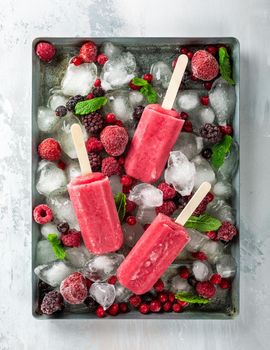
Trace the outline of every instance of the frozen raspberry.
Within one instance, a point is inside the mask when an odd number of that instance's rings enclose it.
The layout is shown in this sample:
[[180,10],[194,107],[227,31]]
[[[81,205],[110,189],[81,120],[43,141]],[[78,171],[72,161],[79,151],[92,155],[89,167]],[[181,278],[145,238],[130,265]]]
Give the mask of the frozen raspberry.
[[48,42],[39,42],[36,46],[36,53],[37,55],[40,59],[41,60],[47,63],[51,61],[55,55],[56,51],[54,45]]
[[223,222],[221,227],[219,229],[217,233],[217,239],[222,240],[226,242],[227,242],[233,239],[233,237],[237,234],[237,230],[236,227],[229,222],[228,221],[224,221],[226,222]]
[[84,97],[80,95],[75,95],[77,96],[70,97],[66,103],[66,107],[68,111],[74,112],[76,104],[79,102],[80,102],[84,101]]
[[164,214],[169,216],[173,214],[173,213],[176,209],[176,206],[174,202],[172,201],[165,201],[162,205],[156,208],[156,212],[157,214],[160,213]]
[[93,134],[97,134],[98,133],[103,129],[105,121],[104,120],[103,116],[98,112],[93,112],[89,114],[84,116],[83,116],[82,120],[83,124],[88,132]]
[[47,138],[40,143],[38,147],[38,153],[41,158],[51,161],[58,161],[61,155],[61,149],[60,145],[55,139],[51,138]]
[[160,279],[154,284],[153,288],[158,292],[162,292],[164,289],[164,282]]
[[212,275],[210,279],[210,282],[213,284],[220,284],[222,278],[221,277],[219,274],[216,273]]
[[145,303],[142,303],[139,307],[139,312],[143,314],[145,314],[149,313],[150,309],[149,305]]
[[205,197],[201,202],[198,207],[197,207],[193,213],[194,216],[198,216],[204,213],[206,210],[208,203],[209,203],[206,197]]
[[103,146],[102,142],[95,137],[90,137],[86,142],[86,148],[88,153],[93,152],[99,152],[103,150]]
[[167,301],[169,302],[165,302],[162,306],[162,310],[165,312],[170,312],[172,307],[172,306],[171,302]]
[[41,304],[41,310],[43,314],[51,315],[57,311],[62,310],[64,306],[63,303],[63,298],[59,292],[55,290],[48,292],[44,297]]
[[100,136],[101,142],[102,142],[105,149],[108,154],[114,156],[120,156],[125,150],[126,146],[128,142],[128,134],[125,128],[117,126],[118,125],[112,125],[104,128]]
[[207,259],[207,257],[205,253],[200,251],[198,252],[196,252],[192,253],[192,257],[195,259],[202,261],[208,260]]
[[190,273],[187,267],[186,266],[182,266],[180,269],[179,274],[180,277],[184,279],[188,279],[188,278],[190,274]]
[[48,206],[44,204],[39,204],[41,205],[36,206],[33,212],[34,219],[36,223],[41,224],[45,224],[53,220],[53,215],[52,211]]
[[87,297],[84,301],[84,303],[87,307],[90,312],[95,312],[99,305],[98,304],[93,298],[89,297]]
[[108,57],[103,53],[102,53],[97,56],[97,60],[98,64],[103,65],[108,61]]
[[98,306],[96,310],[96,313],[97,317],[102,318],[106,316],[106,313],[103,307],[102,306]]
[[65,106],[61,105],[59,106],[55,109],[55,112],[56,116],[60,117],[64,117],[67,113],[67,108]]
[[112,316],[116,316],[119,312],[119,304],[114,303],[114,304],[111,305],[107,311],[109,315],[110,314]]
[[100,170],[102,161],[102,159],[100,155],[94,152],[92,152],[88,154],[88,156],[92,170],[92,171],[96,172]]
[[218,75],[219,71],[219,65],[216,59],[213,55],[208,52],[204,50],[198,50],[193,56],[191,62],[191,66],[193,75],[197,78],[205,81],[209,81],[213,79]]
[[134,203],[134,202],[127,199],[126,202],[126,212],[129,213],[133,212],[136,208],[136,203]]
[[175,302],[172,306],[172,308],[173,312],[174,312],[178,313],[182,311],[182,307],[180,303],[179,305],[178,301],[176,304]]
[[94,282],[87,278],[85,278],[87,287],[88,291]]
[[162,303],[164,303],[168,301],[168,295],[166,293],[162,292],[158,294],[158,300]]
[[97,52],[97,48],[96,44],[91,41],[88,41],[81,46],[79,55],[83,60],[84,62],[88,63],[93,62],[96,60]]
[[225,289],[226,289],[230,288],[230,283],[227,279],[223,278],[222,278],[219,284],[220,288]]
[[104,159],[103,158],[102,163],[101,170],[104,175],[109,177],[113,175],[120,175],[122,170],[122,167],[114,157],[108,157]]
[[64,246],[71,247],[79,247],[80,245],[81,237],[81,233],[75,230],[71,230],[66,234],[64,234],[61,236],[61,240]]
[[210,143],[218,143],[222,138],[222,134],[219,127],[217,125],[209,123],[205,123],[200,129],[200,135]]
[[137,295],[132,295],[129,299],[130,304],[134,307],[136,308],[140,306],[138,305],[141,305],[142,301],[141,297]]
[[75,65],[76,66],[78,66],[82,64],[83,62],[83,61],[82,57],[78,56],[76,56],[71,59],[71,63]]
[[216,289],[213,284],[208,281],[203,281],[205,282],[198,282],[196,285],[196,291],[198,294],[199,295],[205,298],[211,298],[215,295],[216,291]]
[[161,303],[157,300],[155,300],[151,302],[150,305],[150,311],[153,312],[159,312],[161,309]]
[[176,192],[174,188],[166,183],[164,182],[163,182],[158,185],[158,189],[162,191],[163,193],[163,199],[166,200],[171,199],[175,196]]
[[87,296],[88,292],[87,288],[86,281],[82,274],[78,272],[75,272],[62,281],[60,287],[60,292],[65,300],[69,303],[72,304],[79,304],[83,303]]
[[117,281],[117,277],[114,275],[110,277],[107,281],[108,284],[113,284],[114,286]]
[[119,309],[121,313],[125,313],[129,311],[129,309],[127,303],[123,302],[119,304]]

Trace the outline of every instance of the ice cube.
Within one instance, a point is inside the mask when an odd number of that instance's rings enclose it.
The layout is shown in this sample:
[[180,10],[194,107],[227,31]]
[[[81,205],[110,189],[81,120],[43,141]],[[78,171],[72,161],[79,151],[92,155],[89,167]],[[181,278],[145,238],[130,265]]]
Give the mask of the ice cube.
[[235,109],[236,99],[235,88],[222,78],[218,78],[213,84],[209,94],[210,103],[214,110],[219,124],[225,124],[227,120],[231,118],[233,114]]
[[204,252],[206,254],[208,261],[212,264],[216,262],[224,253],[224,247],[222,243],[221,242],[217,242],[212,240],[209,240],[205,242],[200,249],[200,251]]
[[216,176],[209,162],[205,159],[202,156],[198,155],[192,161],[195,165],[196,169],[196,173],[194,183],[194,190],[197,190],[202,183],[206,181],[210,183],[212,185],[214,185],[216,181]]
[[180,110],[180,111],[189,112],[193,111],[194,110],[198,107],[200,106],[200,101],[199,94],[197,91],[191,90],[183,90],[185,91],[181,91],[176,98],[176,104]]
[[112,42],[104,42],[102,45],[101,50],[108,58],[109,59],[120,55],[123,49],[122,47],[114,45]]
[[39,130],[45,133],[51,133],[55,131],[60,120],[60,118],[56,116],[55,112],[52,110],[48,108],[44,107],[39,107],[38,110],[37,118],[37,122]]
[[116,282],[115,286],[114,284],[115,289],[115,293],[116,293],[115,297],[115,301],[118,303],[123,302],[127,302],[129,298],[132,294],[132,292],[126,288],[122,286],[119,282]]
[[124,236],[124,241],[127,246],[132,247],[135,245],[144,232],[144,230],[143,226],[139,223],[138,222],[134,225],[129,225],[126,223],[123,224],[122,227],[123,232]]
[[169,85],[170,80],[172,75],[172,70],[165,62],[159,61],[151,65],[150,73],[152,74],[153,78],[152,82],[154,86],[159,85],[160,85],[165,89],[167,89]]
[[215,118],[215,114],[212,108],[208,106],[207,107],[203,106],[200,106],[199,108],[194,111],[190,117],[193,127],[193,130],[198,132],[200,128],[206,124],[207,123],[213,123]]
[[113,175],[109,177],[109,180],[112,191],[114,195],[120,192],[122,192],[122,187],[123,187],[120,181],[120,177],[117,175]]
[[135,77],[136,65],[136,61],[134,56],[129,52],[125,52],[118,56],[114,56],[105,63],[102,70],[101,75],[102,87],[106,90],[120,89],[121,88],[128,85],[129,82]]
[[225,181],[220,181],[216,183],[213,188],[213,192],[215,196],[220,198],[223,199],[227,199],[231,197],[233,192],[233,190],[232,186],[229,182]]
[[140,206],[137,211],[136,216],[137,221],[143,225],[145,224],[149,224],[154,220],[157,215],[155,208],[147,208]]
[[53,223],[50,222],[42,225],[41,226],[41,233],[47,240],[48,235],[51,234],[56,234],[59,239],[61,235],[57,228],[57,225]]
[[138,205],[147,208],[152,208],[157,207],[162,205],[163,201],[163,192],[152,185],[144,183],[142,183],[135,186],[134,186],[129,195],[129,200],[133,201],[134,202]]
[[124,259],[124,255],[121,254],[111,253],[110,254],[95,256],[88,261],[86,263],[83,269],[83,272],[84,276],[93,281],[100,282],[102,282],[106,280],[111,276],[115,274],[118,267],[122,262]]
[[200,137],[198,137],[192,133],[182,132],[181,133],[178,138],[173,149],[173,151],[180,151],[190,160],[200,153],[203,147],[203,139]]
[[121,120],[123,123],[127,123],[133,119],[133,107],[131,107],[129,99],[129,95],[128,91],[118,90],[120,91],[109,92],[111,93],[106,94],[108,101],[104,108],[105,113],[113,113],[116,115],[117,119]]
[[43,281],[53,287],[56,287],[60,285],[62,281],[72,273],[74,272],[74,269],[66,263],[62,261],[56,261],[49,264],[37,266],[34,270],[34,273]]
[[102,283],[96,282],[91,285],[89,292],[90,296],[106,310],[107,309],[112,305],[115,299],[116,294],[114,285],[106,283]]
[[63,95],[61,91],[62,90],[54,90],[52,95],[50,96],[48,101],[48,105],[51,110],[55,111],[56,108],[60,106],[65,106],[68,99],[68,98]]
[[[71,135],[70,129],[73,124],[78,124],[82,126],[79,119],[73,115],[69,114],[62,118],[61,118],[59,123],[58,130],[56,137],[60,144],[62,149],[70,158],[75,159],[77,158],[77,154],[75,149]],[[87,133],[84,127],[82,127],[83,132],[85,141],[87,138]]]
[[66,249],[66,258],[70,265],[76,268],[82,268],[90,258],[94,257],[93,256],[87,249],[84,245],[82,245],[79,247],[70,248]]
[[224,201],[223,199],[215,198],[213,201],[208,204],[207,209],[207,213],[212,216],[218,219],[223,222],[224,221],[228,221],[232,223],[233,224],[235,223],[234,212],[231,206]]
[[69,63],[61,84],[62,90],[64,94],[68,96],[81,95],[87,95],[91,90],[93,84],[96,79],[97,75],[97,66],[93,63],[84,63],[77,66],[71,63]]
[[175,293],[181,291],[190,292],[192,289],[191,285],[188,283],[186,279],[182,279],[179,275],[177,275],[173,277],[171,281],[171,291]]
[[209,280],[209,279],[212,274],[212,269],[210,264],[206,262],[197,260],[193,262],[192,270],[195,278],[199,281],[205,281]]
[[65,170],[66,172],[68,182],[69,182],[76,177],[81,175],[81,171],[80,169],[79,162],[75,160],[71,160],[73,161],[70,161]]
[[43,195],[47,196],[54,191],[61,188],[66,188],[67,182],[66,176],[63,170],[57,167],[55,163],[44,160],[43,160],[39,162],[37,172],[37,179],[36,188],[39,193]]
[[199,251],[203,244],[209,240],[209,239],[206,235],[201,233],[194,229],[187,229],[190,239],[189,243],[186,245],[186,249],[190,252],[195,252]]
[[218,259],[218,260],[216,263],[216,267],[217,273],[221,275],[221,277],[226,278],[230,278],[234,276],[236,272],[236,263],[234,258],[230,255],[225,255]]
[[188,158],[180,151],[174,151],[170,152],[170,156],[168,162],[168,166],[165,172],[165,180],[167,184],[172,184],[176,191],[180,193],[182,196],[186,196],[190,194],[192,190],[194,185],[195,173],[196,172],[194,164],[188,160]]
[[222,166],[218,169],[217,174],[219,178],[226,179],[230,180],[235,174],[237,170],[238,166],[239,156],[239,150],[237,142],[233,142],[230,152],[226,155],[225,160]]
[[73,228],[77,230],[80,230],[73,208],[71,201],[67,192],[58,191],[54,191],[47,199],[47,203],[52,210],[53,212],[55,222],[59,223],[63,222],[67,222],[72,230],[72,228]]
[[42,264],[46,264],[54,261],[57,260],[57,259],[53,250],[50,242],[46,240],[42,240],[37,243],[36,253],[36,257],[37,263],[38,265]]
[[138,91],[130,91],[129,94],[129,102],[130,104],[133,108],[140,105],[144,105],[146,102],[144,96]]

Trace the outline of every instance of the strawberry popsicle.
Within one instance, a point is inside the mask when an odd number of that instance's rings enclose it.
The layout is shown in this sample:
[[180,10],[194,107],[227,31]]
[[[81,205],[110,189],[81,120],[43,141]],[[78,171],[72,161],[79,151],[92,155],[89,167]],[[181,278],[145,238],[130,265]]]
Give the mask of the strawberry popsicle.
[[183,249],[190,240],[188,233],[183,226],[204,197],[209,192],[211,185],[205,182],[200,187],[175,221],[163,214],[159,213],[152,223],[144,233],[123,262],[118,269],[117,274],[118,281],[125,287],[129,289],[136,294],[143,294],[151,289],[156,282]]
[[178,59],[166,94],[162,106],[158,105],[149,105],[145,108],[132,140],[125,162],[125,169],[127,174],[143,182],[152,183],[158,180],[166,164],[169,154],[175,143],[183,126],[184,121],[179,119],[179,114],[175,111],[171,109],[173,105],[176,96],[188,61],[187,56],[181,55]]
[[67,187],[80,228],[85,245],[93,254],[103,254],[116,251],[120,248],[123,242],[123,235],[108,177],[105,176],[101,173],[92,173],[81,129],[78,124],[73,124],[71,130],[73,140],[79,160],[82,175],[77,177],[70,182]]

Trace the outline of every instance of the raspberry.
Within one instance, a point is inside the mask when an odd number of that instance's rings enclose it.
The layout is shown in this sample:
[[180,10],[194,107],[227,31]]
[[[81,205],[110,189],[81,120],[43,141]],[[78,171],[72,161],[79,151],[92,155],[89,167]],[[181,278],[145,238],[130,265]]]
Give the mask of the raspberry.
[[97,317],[102,318],[106,316],[106,313],[103,307],[102,306],[98,306],[96,310],[96,313]]
[[79,304],[83,303],[87,296],[88,292],[87,288],[86,281],[82,274],[78,272],[75,272],[62,281],[60,287],[60,292],[65,300],[69,303],[72,304]]
[[59,292],[55,290],[48,292],[44,297],[41,304],[41,310],[43,314],[51,315],[52,314],[57,311],[62,310],[64,306],[63,303],[63,298]]
[[190,274],[188,268],[184,266],[183,265],[180,269],[179,274],[180,277],[184,279],[188,279],[188,278]]
[[170,303],[172,302],[165,302],[162,306],[162,308],[164,312],[168,312],[171,311],[172,304]]
[[64,234],[61,236],[61,240],[64,246],[71,247],[79,247],[80,245],[81,237],[81,233],[75,230],[71,230],[66,234]]
[[69,224],[65,222],[61,222],[63,223],[59,223],[57,226],[57,229],[60,233],[64,233],[63,234],[68,232],[69,230]]
[[93,87],[100,87],[101,85],[101,80],[100,79],[96,79],[93,85],[95,86]]
[[164,289],[164,284],[162,280],[160,279],[154,284],[153,288],[158,292],[162,292]]
[[176,192],[174,188],[166,183],[164,182],[163,182],[158,185],[158,189],[162,191],[163,193],[163,199],[166,200],[171,199],[175,196]]
[[119,313],[119,304],[115,304],[117,303],[113,304],[109,307],[109,309],[107,310],[110,315],[115,316]]
[[176,206],[174,202],[172,201],[165,201],[162,205],[156,208],[156,213],[159,214],[157,213],[162,213],[169,216],[172,215],[175,210],[176,210]]
[[79,102],[80,102],[84,101],[84,97],[80,95],[75,95],[77,96],[70,97],[66,103],[66,108],[70,111],[74,112],[76,104]]
[[116,118],[115,114],[111,113],[108,113],[106,116],[106,123],[111,124],[115,124],[116,120]]
[[133,181],[131,177],[127,175],[123,175],[121,178],[121,182],[123,186],[131,186]]
[[151,82],[153,78],[152,74],[148,73],[143,75],[143,79],[147,81],[148,83],[152,83]]
[[200,128],[200,135],[210,143],[215,143],[219,142],[222,138],[222,134],[219,127],[214,124],[208,123],[205,124],[205,125]]
[[213,79],[218,75],[219,71],[219,65],[216,59],[213,55],[208,52],[204,50],[198,50],[193,56],[191,62],[191,66],[193,75],[197,78],[205,81],[209,81]]
[[201,104],[205,106],[208,106],[209,104],[209,97],[207,96],[202,96],[200,99]]
[[100,170],[101,166],[102,159],[100,155],[95,153],[96,152],[92,152],[88,154],[88,156],[92,170],[92,171],[96,172]]
[[206,194],[206,198],[208,202],[208,203],[212,202],[214,198],[214,195],[210,192],[208,192],[207,196]]
[[149,307],[151,312],[159,312],[161,309],[161,303],[157,300],[155,300],[150,303],[150,307]]
[[216,273],[212,275],[210,279],[210,282],[213,284],[220,284],[222,278],[221,277],[219,274]]
[[95,98],[96,97],[101,97],[105,95],[105,91],[100,87],[95,87],[92,91],[92,92]]
[[38,153],[41,158],[51,161],[58,161],[61,155],[61,149],[60,145],[55,139],[51,138],[47,138],[40,143],[38,147]]
[[120,156],[125,150],[126,146],[128,142],[128,134],[125,128],[117,126],[118,125],[113,125],[105,127],[101,134],[100,138],[106,151],[109,155],[116,156]]
[[102,53],[98,55],[97,58],[97,63],[101,65],[103,65],[108,61],[108,57],[103,53]]
[[128,216],[126,220],[126,223],[131,226],[135,225],[136,224],[136,220],[135,216]]
[[81,58],[82,58],[84,62],[88,63],[93,62],[96,60],[97,53],[97,49],[96,44],[91,41],[89,41],[87,42],[81,46],[80,50],[80,54],[79,54]]
[[140,305],[139,308],[139,312],[143,313],[141,314],[145,314],[149,313],[150,308],[148,304],[144,303]]
[[129,299],[130,304],[134,307],[136,308],[140,306],[142,302],[142,300],[140,296],[136,295],[132,295]]
[[104,119],[102,115],[100,113],[96,112],[93,112],[89,114],[84,116],[83,116],[82,120],[83,124],[88,132],[93,134],[97,134],[98,133],[103,129],[104,125]]
[[208,230],[207,235],[211,240],[217,240],[217,233],[214,231],[209,231]]
[[35,50],[37,55],[40,59],[41,60],[47,63],[51,61],[55,55],[56,51],[54,45],[48,42],[39,42],[36,46]]
[[174,312],[178,313],[182,311],[182,306],[178,303],[174,303],[172,306],[172,308],[173,312]]
[[226,242],[227,242],[233,239],[233,237],[237,234],[237,230],[236,227],[229,222],[228,221],[224,221],[226,222],[223,222],[217,233],[217,239],[222,240]]
[[192,253],[192,257],[198,260],[203,261],[207,260],[207,257],[204,252],[199,252],[201,251]]
[[129,213],[133,212],[136,208],[136,203],[133,203],[135,202],[129,200],[128,198],[126,201],[126,212]]
[[121,313],[125,313],[129,311],[127,303],[123,302],[119,304],[119,309]]
[[83,61],[82,57],[78,56],[76,56],[72,58],[70,62],[71,63],[75,65],[76,66],[78,66],[82,64],[83,62]]
[[84,301],[84,303],[87,307],[90,312],[95,312],[98,307],[98,303],[92,298],[91,297],[87,297]]
[[103,146],[102,142],[95,137],[90,137],[86,142],[86,148],[88,153],[93,152],[99,152],[103,150]]
[[33,212],[34,219],[36,223],[41,224],[45,224],[53,220],[53,215],[52,211],[48,206],[44,204],[39,204],[41,205],[36,206]]
[[56,116],[60,117],[64,117],[67,113],[67,109],[66,107],[61,105],[62,106],[58,106],[55,110],[55,112]]
[[227,280],[223,278],[222,278],[219,285],[221,287],[219,288],[226,289],[230,288],[230,282]]
[[158,294],[158,300],[162,303],[164,303],[168,301],[168,295],[166,293],[162,292]]
[[196,291],[198,294],[199,295],[205,298],[211,298],[215,295],[216,291],[216,289],[213,284],[208,281],[203,281],[205,282],[198,282],[196,285]]
[[113,175],[120,175],[121,173],[122,167],[114,157],[108,157],[102,160],[102,165],[101,170],[104,175],[109,177]]
[[113,284],[114,285],[117,281],[117,277],[113,275],[113,276],[110,277],[107,281],[108,284]]

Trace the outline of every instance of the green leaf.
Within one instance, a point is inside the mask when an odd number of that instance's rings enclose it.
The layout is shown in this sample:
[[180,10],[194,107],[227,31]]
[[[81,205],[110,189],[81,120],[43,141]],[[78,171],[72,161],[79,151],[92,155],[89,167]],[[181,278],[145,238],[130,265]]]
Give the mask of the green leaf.
[[58,238],[57,234],[49,234],[47,238],[47,240],[51,243],[53,251],[54,251],[56,257],[60,260],[64,260],[66,256],[66,253],[64,249],[61,244],[61,242]]
[[155,92],[154,88],[149,84],[144,86],[140,89],[140,92],[144,95],[148,102],[152,104],[157,102],[157,100],[158,96],[156,90]]
[[204,298],[197,295],[191,294],[193,293],[186,292],[182,291],[184,292],[178,292],[175,294],[175,298],[182,301],[187,302],[191,304],[207,304],[209,303],[209,299]]
[[124,193],[120,192],[114,196],[115,203],[117,210],[120,222],[122,222],[125,216],[126,212],[126,195]]
[[136,77],[132,79],[133,84],[137,86],[145,86],[149,85],[148,81],[145,81],[147,80],[140,78]]
[[77,103],[75,107],[75,113],[79,115],[85,115],[94,112],[99,109],[107,103],[107,98],[103,96],[99,97],[98,97],[88,100],[82,101]]
[[220,73],[223,79],[226,80],[229,84],[234,85],[235,83],[233,79],[232,78],[232,71],[230,61],[230,57],[225,47],[221,47],[220,49],[219,47],[219,57]]
[[204,215],[196,216],[191,216],[188,220],[184,226],[187,228],[192,228],[197,230],[201,232],[215,231],[218,230],[221,225],[221,221],[207,214],[202,214]]
[[227,153],[229,152],[232,144],[233,139],[232,138],[230,135],[225,135],[223,139],[217,144],[212,147],[211,163],[214,168],[217,169],[223,164]]

